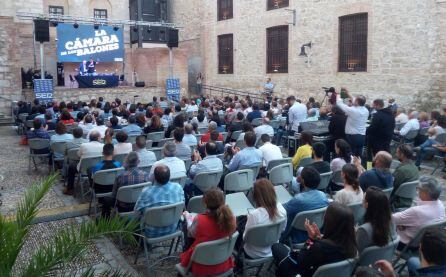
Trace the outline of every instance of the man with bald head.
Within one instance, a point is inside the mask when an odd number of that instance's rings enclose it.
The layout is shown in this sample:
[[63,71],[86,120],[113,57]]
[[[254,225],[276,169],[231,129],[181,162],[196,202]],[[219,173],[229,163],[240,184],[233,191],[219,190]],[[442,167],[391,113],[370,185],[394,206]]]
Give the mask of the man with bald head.
[[268,117],[264,117],[262,120],[262,125],[259,126],[253,129],[256,135],[257,139],[257,142],[263,134],[267,134],[272,138],[274,135],[274,130],[272,126],[270,124],[269,126],[270,120]]
[[392,162],[392,158],[391,154],[385,151],[379,151],[375,156],[373,162],[375,167],[366,171],[360,176],[359,181],[361,187],[363,191],[366,191],[368,187],[372,186],[377,187],[383,189],[389,188],[393,186],[393,177],[390,171],[390,167]]

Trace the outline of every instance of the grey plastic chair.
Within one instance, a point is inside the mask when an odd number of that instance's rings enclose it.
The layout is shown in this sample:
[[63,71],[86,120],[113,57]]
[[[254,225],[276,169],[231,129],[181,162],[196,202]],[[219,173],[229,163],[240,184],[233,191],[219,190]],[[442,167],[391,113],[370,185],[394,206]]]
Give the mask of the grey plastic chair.
[[158,142],[158,147],[162,147],[168,142],[172,142],[175,140],[172,138],[166,138],[162,139],[162,140]]
[[271,160],[267,165],[267,170],[269,173],[271,169],[279,165],[283,164],[292,163],[292,159],[290,158],[285,158],[281,159]]
[[[274,223],[258,225],[254,227],[247,229],[243,239],[244,244],[248,244],[260,248],[267,247],[271,247],[275,243],[279,241],[281,234],[285,227],[285,219],[274,222]],[[243,276],[247,276],[247,269],[256,267],[258,268],[255,276],[259,276],[260,272],[265,264],[274,261],[272,256],[262,258],[254,259],[250,259],[244,258],[244,255],[240,255],[242,256],[243,270]]]
[[355,224],[359,224],[358,225],[362,224],[365,213],[366,212],[363,206],[362,202],[357,202],[359,203],[350,204],[347,206],[351,209],[354,216]]
[[290,163],[286,164],[282,164],[272,168],[269,174],[269,179],[275,186],[279,185],[290,184],[294,178],[293,173],[293,165]]
[[338,262],[324,265],[319,267],[313,275],[313,277],[322,277],[343,276],[351,276],[356,265],[357,260],[353,259],[350,259]]
[[381,260],[383,259],[388,261],[391,262],[394,256],[394,253],[399,242],[399,238],[397,237],[396,239],[390,242],[386,245],[382,247],[377,246],[373,246],[365,248],[359,256],[358,265],[359,266],[365,266],[374,265],[376,261]]
[[148,150],[153,152],[155,155],[158,162],[160,160],[163,159],[164,154],[163,149],[162,147],[158,147],[156,148],[152,148],[148,149]]
[[225,142],[227,138],[228,134],[228,132],[222,132],[221,134],[223,138],[223,142]]
[[239,149],[241,150],[243,149],[246,148],[246,144],[244,140],[242,140],[238,139],[236,142],[235,147],[241,148]]
[[[116,195],[116,199],[114,207],[115,207],[115,211],[117,211],[117,206],[118,202],[129,204],[134,203],[132,204],[136,203],[141,194],[142,190],[147,187],[151,186],[151,182],[148,182],[140,184],[125,186],[123,186],[119,188]],[[117,212],[118,215],[121,216],[129,217],[135,215],[135,212]]]
[[256,118],[252,120],[251,125],[255,127],[262,125],[262,118]]
[[211,172],[199,173],[195,176],[193,180],[193,184],[204,193],[205,192],[209,189],[215,187],[217,187],[220,181],[223,174],[223,172],[221,171],[209,171]]
[[190,158],[188,159],[183,159],[183,161],[185,164],[186,172],[188,172],[192,164],[192,160]]
[[[239,233],[236,231],[231,237],[227,237],[217,240],[201,243],[196,246],[192,254],[191,258],[187,267],[182,267],[180,263],[175,266],[178,272],[182,276],[193,276],[190,270],[193,262],[204,265],[216,265],[224,262],[231,257]],[[215,275],[214,277],[221,277],[232,276],[233,272],[232,268],[229,270],[219,275]]]
[[155,143],[159,142],[165,138],[165,133],[163,132],[154,132],[152,133],[148,133],[147,136],[147,140],[151,140],[154,144]]
[[94,156],[96,157],[91,157],[83,158],[80,162],[78,177],[77,182],[78,186],[80,186],[81,194],[81,198],[82,200],[85,195],[83,186],[86,181],[88,181],[88,169],[89,169],[98,163],[103,159],[103,156]]
[[[393,196],[396,197],[400,197],[410,199],[414,199],[416,195],[416,189],[419,184],[419,182],[417,179],[416,181],[408,182],[401,184],[396,190]],[[392,210],[395,210],[396,209],[393,202],[393,199],[391,199],[391,202]]]
[[385,189],[382,190],[386,195],[389,200],[391,195],[391,194],[393,190],[393,187]]
[[313,163],[315,161],[310,157],[306,157],[304,158],[303,158],[300,160],[298,165],[297,168],[304,167]]
[[342,176],[342,171],[335,171],[337,172],[333,172],[331,177],[331,181],[337,185],[338,186],[342,188],[344,187]]
[[[150,238],[146,236],[144,231],[146,227],[161,228],[170,226],[174,224],[178,224],[182,215],[184,208],[184,202],[168,205],[150,208],[146,209],[141,219],[141,225],[140,223],[142,239],[141,237],[139,241],[143,240],[144,249],[145,257],[147,263],[148,269],[148,276],[151,276],[150,269],[156,262],[151,265],[149,259],[149,254],[154,246],[166,241],[171,241],[170,248],[168,255],[170,257],[175,240],[177,240],[177,247],[180,241],[184,241],[183,236],[183,232],[178,229],[174,232],[170,234],[154,238]],[[135,262],[136,263],[138,257],[138,253],[137,251]]]
[[202,135],[207,133],[208,131],[208,127],[199,127],[198,130],[199,134],[203,134]]
[[329,172],[325,172],[327,173],[320,174],[320,181],[319,185],[317,189],[321,191],[326,192],[329,185],[330,181],[332,177],[333,172],[331,171]]
[[184,188],[185,185],[187,180],[187,176],[185,175],[181,175],[183,176],[174,177],[170,178],[170,182],[177,183],[179,184]]
[[241,169],[251,169],[253,172],[253,181],[255,182],[260,171],[260,169],[263,164],[261,162],[260,164],[251,166],[248,167],[248,166],[240,168]]
[[[425,225],[426,226],[421,227],[415,235],[408,244],[407,243],[403,250],[399,252],[396,258],[393,262],[392,265],[394,266],[395,270],[399,269],[398,273],[401,273],[403,270],[407,265],[407,263],[408,259],[414,256],[416,256],[419,254],[416,252],[412,252],[411,249],[418,249],[421,239],[424,234],[428,228],[435,227],[443,228],[446,227],[446,220],[442,220],[440,221]],[[395,267],[401,259],[402,259],[406,262],[396,267]]]
[[291,200],[293,197],[284,186],[280,185],[274,187],[277,199],[277,202],[284,204]]
[[[50,147],[50,141],[47,139],[29,139],[28,142],[30,153],[29,152],[28,172],[31,172],[31,161],[32,161],[36,170],[37,170],[37,167],[36,158],[40,158],[44,160],[45,161],[49,158],[50,152],[49,153]],[[40,154],[36,153],[36,151],[41,150],[45,150],[43,149],[48,149],[48,153]]]
[[278,120],[271,120],[269,123],[270,126],[273,127],[274,131],[275,130],[279,129],[280,125],[280,121]]
[[297,244],[293,244],[290,238],[289,239],[289,235],[292,229],[296,229],[302,231],[306,231],[305,226],[304,228],[305,220],[308,219],[311,223],[315,222],[317,226],[321,229],[323,225],[324,217],[327,207],[323,207],[323,208],[307,211],[301,212],[297,214],[294,218],[292,224],[291,222],[291,227],[285,235],[284,238],[288,240],[286,241],[291,248],[297,249],[301,249],[304,245],[304,243]]
[[253,176],[254,174],[253,170],[249,169],[242,169],[244,170],[240,170],[232,172],[228,174],[224,177],[224,189],[225,195],[228,191],[233,192],[246,192],[250,191],[253,187]]
[[190,199],[188,203],[187,208],[186,210],[191,213],[195,213],[200,214],[205,212],[206,210],[206,208],[203,202],[203,197],[202,195],[200,196],[195,196]]
[[33,128],[33,120],[26,120],[25,123],[26,128],[29,129]]
[[65,156],[64,158],[66,146],[66,142],[53,142],[51,145],[52,163],[52,170],[54,173],[55,169],[55,162],[60,162],[65,160]]
[[150,173],[152,166],[153,165],[148,165],[146,166],[138,166],[139,169],[145,172]]
[[[89,214],[93,205],[94,214],[96,218],[97,214],[97,200],[104,197],[111,196],[114,183],[118,174],[124,171],[123,167],[120,168],[96,171],[92,177],[92,185],[90,188],[91,197],[89,207]],[[103,186],[108,186],[110,191],[106,193],[96,193],[94,188],[95,184]]]
[[136,144],[136,138],[139,136],[133,135],[129,136],[128,137],[127,142],[132,144],[132,145]]
[[239,131],[235,131],[231,133],[231,140],[235,140],[236,141],[242,132],[241,130]]
[[118,162],[122,164],[120,165],[123,165],[126,158],[128,154],[129,153],[124,153],[122,154],[118,154],[113,156],[113,159]]

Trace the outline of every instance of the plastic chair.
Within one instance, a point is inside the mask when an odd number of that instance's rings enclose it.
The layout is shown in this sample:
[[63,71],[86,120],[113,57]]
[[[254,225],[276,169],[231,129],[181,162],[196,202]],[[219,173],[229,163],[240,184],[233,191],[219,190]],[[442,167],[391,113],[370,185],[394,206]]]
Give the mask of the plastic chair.
[[81,197],[83,200],[84,194],[85,196],[84,191],[83,185],[88,179],[88,169],[89,169],[98,163],[103,159],[103,156],[97,156],[95,157],[91,157],[83,158],[80,162],[79,171],[78,176],[77,183],[80,187],[81,193]]
[[[140,241],[143,240],[144,249],[145,257],[147,263],[148,269],[148,275],[146,276],[151,276],[150,269],[156,262],[151,265],[149,259],[149,253],[153,248],[153,246],[162,243],[160,242],[171,241],[170,248],[168,255],[170,257],[175,240],[177,240],[177,248],[180,240],[184,242],[183,236],[183,232],[178,229],[170,234],[154,238],[147,237],[144,231],[146,227],[159,228],[161,229],[178,223],[182,215],[184,208],[184,202],[174,204],[150,208],[146,209],[142,217],[140,226],[142,231]],[[138,252],[137,251],[135,262],[135,264],[138,256]]]
[[221,134],[223,138],[223,142],[225,142],[227,138],[228,134],[228,132],[221,132]]
[[55,162],[59,161],[63,161],[62,162],[66,159],[64,158],[66,146],[66,142],[55,142],[51,144],[52,162],[52,170],[54,173],[55,169]]
[[26,128],[29,129],[33,128],[34,124],[33,126],[33,120],[26,120],[25,123]]
[[170,180],[170,182],[177,183],[179,184],[184,188],[185,185],[187,180],[187,176],[186,175],[182,175],[182,176],[175,177],[171,177]]
[[392,191],[393,191],[393,187],[385,189],[382,190],[386,195],[388,199],[390,199]]
[[162,140],[158,142],[158,147],[162,147],[168,142],[172,142],[175,140],[172,138],[166,138],[162,139]]
[[132,135],[130,136],[129,134],[127,141],[127,142],[132,144],[132,145],[136,144],[136,138],[139,136]]
[[[271,247],[275,243],[279,241],[281,234],[285,227],[285,219],[274,222],[274,223],[258,225],[251,228],[247,229],[243,239],[244,244],[248,244],[260,248],[267,247]],[[258,268],[255,276],[259,276],[260,272],[265,264],[274,261],[272,256],[262,258],[252,259],[248,259],[241,255],[242,259],[243,269],[243,276],[247,276],[247,269],[256,267]]]
[[363,206],[362,202],[358,202],[360,203],[349,204],[348,206],[352,211],[354,216],[355,224],[359,224],[358,225],[362,224],[363,219],[365,214],[365,210]]
[[235,140],[236,141],[242,132],[240,129],[239,131],[235,131],[231,133],[231,140]]
[[240,170],[232,172],[228,174],[224,177],[224,189],[225,195],[228,191],[233,192],[246,192],[250,191],[253,187],[253,176],[254,172],[250,169],[242,169],[244,170]]
[[129,153],[125,153],[121,154],[118,154],[113,156],[113,159],[118,162],[122,165],[123,165],[126,158],[128,154]]
[[239,149],[241,150],[247,147],[245,142],[244,140],[240,140],[240,139],[236,141],[235,147],[241,148]]
[[156,148],[152,148],[148,149],[148,150],[153,152],[155,155],[157,159],[158,162],[159,160],[163,159],[164,154],[163,149],[162,147],[158,147]]
[[152,166],[153,165],[148,165],[146,166],[138,166],[139,169],[145,172],[150,173]]
[[202,134],[206,134],[208,131],[208,127],[199,127],[198,129],[198,133],[204,135]]
[[313,163],[315,161],[310,157],[306,157],[304,158],[303,158],[300,160],[298,165],[297,168],[304,167]]
[[[32,161],[36,170],[37,170],[37,164],[35,158],[44,158],[45,161],[48,158],[50,154],[49,149],[50,151],[50,141],[47,139],[29,139],[28,142],[30,153],[29,152],[28,172],[31,172],[31,161]],[[48,149],[48,153],[38,154],[39,153],[35,153],[40,150],[45,150],[43,149]]]
[[[188,265],[186,267],[182,267],[181,264],[176,264],[176,268],[178,272],[181,276],[193,276],[190,272],[191,266],[193,262],[204,265],[217,265],[224,262],[231,257],[239,233],[237,231],[230,236],[232,237],[227,237],[217,240],[206,242],[200,243],[195,247]],[[233,275],[233,270],[231,267],[228,271],[213,277],[224,277]]]
[[[89,207],[89,214],[93,205],[94,212],[95,218],[97,215],[97,199],[113,195],[112,194],[113,186],[118,175],[120,173],[124,171],[124,168],[120,168],[96,171],[92,177],[92,186],[90,187],[91,197]],[[108,186],[110,191],[105,193],[96,193],[94,187],[95,185]]]
[[163,132],[154,132],[152,133],[148,133],[147,136],[147,140],[151,140],[154,144],[155,143],[159,142],[165,138],[165,133]]
[[356,265],[357,260],[353,259],[350,259],[338,262],[324,265],[319,267],[313,275],[313,277],[322,277],[343,276],[351,276]]
[[332,176],[333,172],[331,171],[329,172],[325,172],[327,173],[320,174],[320,181],[319,185],[317,189],[321,191],[326,192],[329,185],[332,178]]
[[251,169],[253,172],[253,181],[255,182],[260,171],[260,169],[262,165],[262,163],[261,163],[257,165],[249,166],[250,167],[246,166],[239,169]]
[[344,186],[342,178],[342,171],[340,170],[341,171],[336,171],[332,173],[331,180],[334,183],[338,186],[343,187],[344,187]]
[[292,163],[292,159],[290,158],[285,158],[281,159],[271,160],[267,165],[267,170],[269,173],[271,169],[279,165],[283,164]]
[[365,266],[374,265],[376,261],[383,259],[388,261],[391,262],[393,258],[394,254],[394,253],[399,242],[399,238],[397,237],[396,239],[390,242],[386,245],[382,247],[376,246],[371,246],[366,248],[360,253],[358,262],[358,266]]
[[204,193],[205,192],[209,189],[215,187],[217,187],[220,181],[223,174],[223,172],[221,171],[209,171],[211,172],[200,173],[196,174],[193,180],[193,184]]
[[186,171],[188,172],[192,164],[192,162],[190,158],[188,159],[184,159],[183,161],[185,164]]
[[[416,195],[416,189],[419,184],[419,182],[417,179],[416,181],[408,182],[401,184],[396,190],[392,198],[395,197],[400,197],[410,199],[414,199]],[[395,211],[396,207],[394,206],[393,199],[391,199],[391,202],[392,210]]]
[[256,118],[252,120],[251,125],[255,127],[262,125],[262,118]]
[[[407,262],[410,257],[416,256],[418,251],[414,253],[410,250],[415,248],[418,249],[421,239],[424,234],[428,228],[435,227],[443,228],[446,227],[446,220],[442,220],[437,222],[425,225],[426,226],[421,227],[415,235],[411,240],[404,248],[402,251],[400,251],[396,258],[393,262],[392,265],[394,266],[395,270],[395,271],[399,268],[398,274],[399,272],[400,274],[407,265]],[[397,267],[395,267],[398,263],[400,259],[402,259],[406,262],[404,264]]]
[[293,173],[293,165],[290,163],[286,164],[282,164],[272,168],[269,174],[269,179],[275,186],[279,185],[290,184],[294,178]]
[[285,234],[284,238],[289,240],[287,242],[290,247],[293,248],[301,249],[304,245],[304,243],[297,244],[293,244],[290,238],[289,239],[289,235],[292,229],[296,229],[302,231],[306,231],[305,226],[304,228],[305,221],[307,218],[310,222],[314,223],[313,222],[321,229],[323,225],[324,216],[326,211],[327,207],[323,207],[323,208],[301,212],[297,214],[294,218],[288,231],[287,234]]
[[186,210],[191,213],[195,213],[200,214],[205,212],[206,211],[206,207],[204,206],[203,199],[203,195],[199,196],[195,196],[189,199],[188,205]]
[[[117,192],[116,197],[115,203],[114,208],[115,206],[115,211],[119,211],[117,209],[118,203],[135,204],[140,196],[142,192],[143,189],[150,186],[151,185],[150,181],[145,183],[120,187]],[[127,217],[134,216],[136,212],[132,211],[134,212],[117,212],[118,215]]]

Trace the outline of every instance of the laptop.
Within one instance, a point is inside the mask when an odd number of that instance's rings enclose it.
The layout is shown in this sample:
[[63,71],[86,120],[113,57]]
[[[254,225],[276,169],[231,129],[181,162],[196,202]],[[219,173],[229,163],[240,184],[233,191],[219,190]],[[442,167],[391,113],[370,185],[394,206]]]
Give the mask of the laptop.
[[301,129],[302,127],[302,131],[306,131],[312,133],[313,136],[324,136],[329,134],[329,130],[328,128],[329,124],[329,120],[320,120],[318,121],[301,122],[300,125]]

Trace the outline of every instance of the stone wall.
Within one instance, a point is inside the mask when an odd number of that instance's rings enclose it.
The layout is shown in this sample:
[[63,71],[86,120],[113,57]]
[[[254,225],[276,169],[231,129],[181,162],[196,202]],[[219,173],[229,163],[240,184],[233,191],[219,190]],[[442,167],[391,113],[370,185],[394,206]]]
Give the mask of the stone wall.
[[[196,46],[200,51],[207,84],[253,91],[261,89],[263,81],[269,75],[277,85],[277,90],[283,97],[291,94],[301,97],[314,96],[318,99],[323,97],[322,86],[348,86],[353,94],[364,94],[370,97],[395,97],[399,103],[409,104],[420,99],[445,98],[445,90],[444,75],[446,43],[445,32],[445,4],[443,0],[408,1],[404,0],[386,1],[345,0],[339,1],[328,0],[290,1],[290,9],[297,9],[297,26],[290,25],[289,34],[289,70],[287,74],[266,74],[266,28],[291,22],[293,16],[284,8],[266,12],[266,0],[234,1],[234,18],[223,21],[217,21],[217,1],[202,1],[189,5],[185,1],[177,0],[181,10],[174,19],[181,24],[194,26],[193,30],[187,29],[192,33],[199,31],[200,43]],[[367,12],[369,16],[368,71],[359,73],[337,73],[338,41],[338,17],[359,12]],[[234,74],[224,75],[217,73],[217,35],[234,33]],[[313,41],[311,63],[307,64],[307,59],[299,56],[301,44]],[[200,10],[200,22],[191,20],[187,17],[188,11],[193,14]]]

